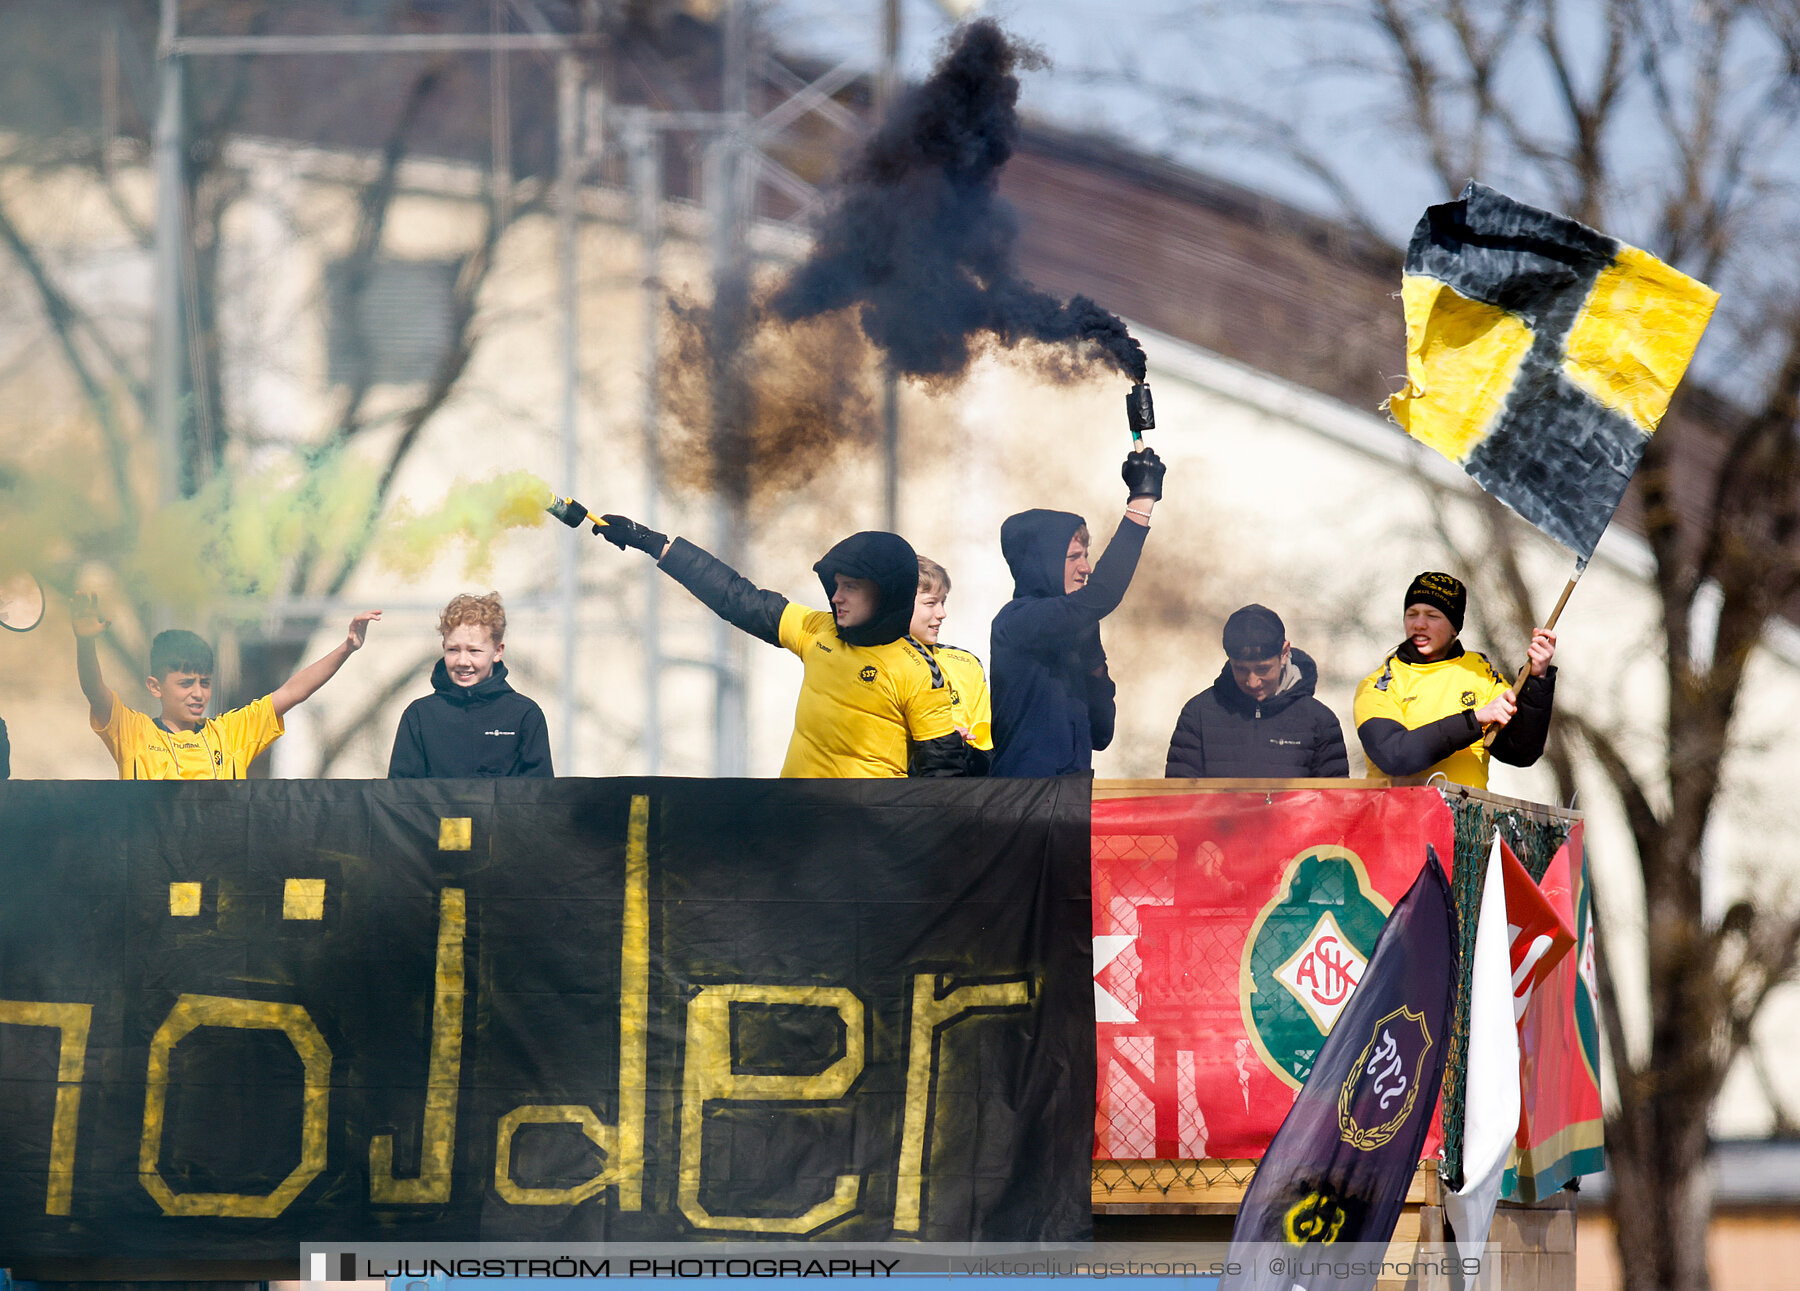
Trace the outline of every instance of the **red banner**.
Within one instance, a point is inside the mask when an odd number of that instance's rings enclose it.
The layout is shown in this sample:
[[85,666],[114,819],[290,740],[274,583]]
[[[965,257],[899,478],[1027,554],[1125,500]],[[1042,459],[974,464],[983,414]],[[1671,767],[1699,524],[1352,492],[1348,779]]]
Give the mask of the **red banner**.
[[[1103,1159],[1260,1158],[1293,1101],[1320,1046],[1360,977],[1386,915],[1420,870],[1429,842],[1450,869],[1453,827],[1450,809],[1436,789],[1408,788],[1195,793],[1094,801],[1092,814],[1094,950],[1099,1069],[1095,1156]],[[1425,1155],[1438,1153],[1442,1137],[1434,1125]]]
[[1572,1177],[1603,1170],[1603,1114],[1597,1073],[1600,1067],[1592,917],[1581,826],[1576,824],[1538,886],[1577,939],[1574,951],[1564,956],[1546,976],[1542,988],[1534,992],[1521,1021],[1522,1116],[1517,1158],[1506,1194],[1529,1203],[1550,1196]]

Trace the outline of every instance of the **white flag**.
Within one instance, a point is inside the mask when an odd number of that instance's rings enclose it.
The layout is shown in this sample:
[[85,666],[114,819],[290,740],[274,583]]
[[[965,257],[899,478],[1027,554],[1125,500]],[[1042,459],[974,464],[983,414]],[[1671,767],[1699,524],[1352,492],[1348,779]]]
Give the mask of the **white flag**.
[[[1466,1260],[1481,1258],[1521,1114],[1520,1052],[1515,1020],[1509,933],[1500,837],[1496,831],[1483,885],[1473,957],[1465,1085],[1463,1151],[1464,1186],[1458,1191],[1445,1193],[1445,1212],[1455,1235],[1459,1255]],[[1498,1266],[1483,1270],[1482,1286],[1498,1291]]]

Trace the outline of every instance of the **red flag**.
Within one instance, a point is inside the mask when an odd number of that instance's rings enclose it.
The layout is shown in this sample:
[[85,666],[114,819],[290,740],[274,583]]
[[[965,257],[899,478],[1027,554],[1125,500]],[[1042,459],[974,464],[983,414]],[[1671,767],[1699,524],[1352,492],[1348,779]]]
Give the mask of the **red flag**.
[[1512,974],[1514,1023],[1522,1020],[1535,990],[1576,943],[1573,934],[1504,840],[1501,844]]

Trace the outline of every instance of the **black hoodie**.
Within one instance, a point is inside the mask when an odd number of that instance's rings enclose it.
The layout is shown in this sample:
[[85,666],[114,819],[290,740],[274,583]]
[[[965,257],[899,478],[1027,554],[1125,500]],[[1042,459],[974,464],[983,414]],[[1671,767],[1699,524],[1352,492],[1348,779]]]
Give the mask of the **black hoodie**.
[[991,638],[991,672],[995,750],[991,774],[1022,777],[1060,775],[1092,770],[1092,753],[1110,745],[1115,722],[1114,685],[1107,672],[1099,621],[1117,607],[1130,583],[1149,528],[1123,518],[1085,586],[1072,593],[1064,593],[1064,570],[1070,540],[1085,521],[1073,513],[1036,509],[1010,516],[1001,527],[1002,550],[1015,579],[1014,598],[995,616]]
[[1213,685],[1190,700],[1182,710],[1170,742],[1165,772],[1166,777],[1248,778],[1336,777],[1349,775],[1346,747],[1338,719],[1315,695],[1317,666],[1304,651],[1292,648],[1289,665],[1297,675],[1289,685],[1258,703],[1237,686],[1228,661]]
[[413,701],[403,713],[390,760],[388,778],[464,778],[554,775],[545,719],[537,703],[511,689],[504,661],[497,661],[490,676],[470,688],[456,685],[441,658],[432,671],[433,694]]

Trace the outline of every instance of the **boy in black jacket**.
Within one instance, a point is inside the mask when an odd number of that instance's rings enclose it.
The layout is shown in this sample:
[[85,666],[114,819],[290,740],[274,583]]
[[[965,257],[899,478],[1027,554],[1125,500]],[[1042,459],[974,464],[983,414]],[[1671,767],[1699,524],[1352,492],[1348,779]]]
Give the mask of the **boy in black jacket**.
[[1255,604],[1240,608],[1227,619],[1222,636],[1228,661],[1213,685],[1190,700],[1182,710],[1168,750],[1165,776],[1200,778],[1279,778],[1348,776],[1346,745],[1336,715],[1314,696],[1318,670],[1312,659],[1287,641],[1283,623],[1273,611]]
[[506,619],[498,592],[482,596],[458,594],[439,617],[444,656],[432,669],[433,694],[414,701],[403,714],[390,760],[388,778],[462,778],[524,776],[554,776],[545,720],[539,705],[510,688],[502,659]]

